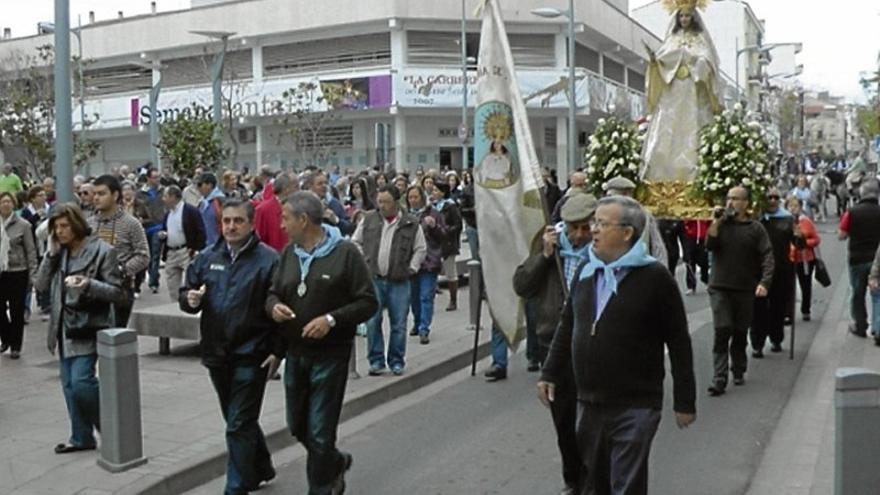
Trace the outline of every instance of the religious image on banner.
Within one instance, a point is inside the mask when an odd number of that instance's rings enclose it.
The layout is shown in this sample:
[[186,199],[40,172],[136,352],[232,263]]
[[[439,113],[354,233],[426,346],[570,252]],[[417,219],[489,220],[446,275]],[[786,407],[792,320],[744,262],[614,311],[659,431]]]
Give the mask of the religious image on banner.
[[531,243],[542,234],[545,223],[541,189],[544,183],[534,146],[524,100],[520,88],[498,0],[483,0],[475,120],[475,168],[474,172],[476,211],[483,277],[493,325],[502,333],[509,347],[515,350],[525,335],[524,301],[514,292],[512,281],[516,267],[529,256]]
[[483,139],[478,139],[475,148],[475,154],[477,166],[476,175],[476,181],[483,187],[494,189],[509,187],[517,181],[520,174],[519,163],[516,147],[512,137],[514,133],[511,108],[506,104],[499,102],[492,102],[479,106],[475,119],[477,131]]

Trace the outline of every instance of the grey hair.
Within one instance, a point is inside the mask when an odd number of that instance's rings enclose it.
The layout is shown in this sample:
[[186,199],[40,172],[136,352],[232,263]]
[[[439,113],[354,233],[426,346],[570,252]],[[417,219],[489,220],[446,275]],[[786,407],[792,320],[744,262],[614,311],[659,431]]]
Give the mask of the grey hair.
[[870,180],[870,179],[861,184],[859,192],[861,197],[866,198],[877,198],[880,193],[880,189],[876,180]]
[[317,195],[309,191],[299,191],[294,193],[284,200],[284,203],[294,215],[306,215],[310,222],[316,225],[320,225],[323,220],[324,207]]
[[619,223],[634,228],[634,233],[632,241],[633,246],[641,237],[646,228],[647,218],[646,214],[641,204],[636,200],[626,196],[616,195],[607,196],[599,200],[598,205],[600,207],[606,205],[618,205],[621,211],[620,216]]
[[285,189],[289,187],[290,183],[290,178],[285,174],[280,174],[273,180],[273,190],[275,195],[280,195]]

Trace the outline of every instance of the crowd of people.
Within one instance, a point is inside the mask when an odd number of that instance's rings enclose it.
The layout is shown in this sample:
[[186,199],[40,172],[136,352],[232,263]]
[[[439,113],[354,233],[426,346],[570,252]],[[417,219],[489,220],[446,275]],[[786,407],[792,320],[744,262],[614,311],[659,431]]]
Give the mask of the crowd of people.
[[[424,171],[389,176],[375,169],[357,173],[309,168],[301,172],[278,172],[264,166],[256,176],[197,168],[184,176],[121,166],[98,178],[75,177],[76,202],[58,203],[52,179],[27,187],[7,164],[0,179],[0,301],[7,309],[0,318],[2,350],[16,360],[21,355],[23,329],[32,305],[48,321],[47,346],[60,357],[61,379],[72,436],[54,448],[58,454],[94,449],[99,422],[95,335],[98,330],[126,324],[143,285],[157,294],[162,260],[169,296],[184,312],[200,313],[201,351],[225,419],[228,452],[226,494],[248,493],[276,475],[258,420],[266,384],[283,360],[288,426],[308,451],[307,474],[311,493],[342,493],[353,458],[334,445],[354,339],[359,332],[366,334],[370,376],[405,374],[407,335],[429,345],[440,273],[447,279],[448,311],[457,310],[457,259],[464,236],[474,259],[480,256],[471,173]],[[712,220],[656,219],[632,197],[637,185],[619,176],[606,183],[602,199],[591,195],[584,173],[575,172],[562,192],[548,170],[545,198],[555,220],[534,242],[531,255],[518,267],[511,283],[526,303],[528,371],[539,372],[538,397],[550,407],[561,453],[565,493],[646,493],[649,448],[660,419],[666,351],[672,367],[675,421],[682,429],[696,421],[696,395],[692,352],[683,300],[674,278],[683,254],[686,294],[695,294],[701,281],[709,290],[715,339],[710,397],[725,395],[729,383],[745,385],[750,343],[752,359],[763,358],[768,339],[771,353],[783,351],[785,325],[794,319],[795,285],[801,285],[800,318],[810,321],[814,271],[823,268],[810,196],[803,196],[803,180],[786,194],[774,187],[757,199],[746,187],[732,187]],[[869,327],[880,346],[880,311],[869,322],[864,297],[870,288],[874,309],[880,308],[880,188],[875,180],[864,180],[858,193],[859,201],[842,213],[839,238],[849,240],[849,272],[853,288],[851,333],[866,338]],[[508,350],[500,331],[493,325],[493,363],[485,374],[489,382],[506,379]],[[388,312],[387,342],[382,323]]]

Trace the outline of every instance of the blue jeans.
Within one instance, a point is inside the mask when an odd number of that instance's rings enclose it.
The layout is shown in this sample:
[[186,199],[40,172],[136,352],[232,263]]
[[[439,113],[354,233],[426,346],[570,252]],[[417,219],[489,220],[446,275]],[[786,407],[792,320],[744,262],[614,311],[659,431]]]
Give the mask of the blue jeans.
[[[866,331],[868,328],[868,317],[865,299],[868,286],[868,278],[872,263],[868,262],[849,266],[849,272],[851,288],[850,315],[858,331]],[[875,296],[872,292],[872,302],[876,300],[880,295]],[[872,328],[872,332],[876,332],[880,329],[876,328]]]
[[158,288],[159,286],[160,274],[159,267],[161,255],[161,240],[158,235],[158,231],[146,235],[149,248],[149,257],[148,274],[149,278],[148,283],[149,287],[154,288]]
[[304,446],[308,452],[307,463],[307,474],[309,486],[309,495],[321,495],[330,494],[335,480],[345,467],[343,454],[336,448],[337,430],[343,402],[348,373],[349,356],[304,357],[288,354],[284,380],[286,393],[287,423],[291,432]]
[[374,287],[379,306],[377,311],[368,323],[368,357],[371,367],[379,369],[384,368],[386,363],[384,339],[382,329],[383,318],[382,313],[386,308],[389,314],[390,328],[387,358],[387,364],[393,368],[398,367],[403,368],[405,364],[404,358],[406,349],[406,319],[410,302],[410,281],[392,282],[384,279],[374,278]]
[[267,370],[260,367],[258,363],[243,362],[239,363],[234,362],[226,366],[209,368],[210,377],[218,397],[226,426],[225,434],[228,453],[225,495],[244,494],[251,490],[256,489],[261,481],[274,477],[275,473],[263,433],[259,424],[259,418],[264,395],[267,376]]
[[480,261],[479,250],[479,240],[478,236],[477,229],[467,226],[465,229],[466,239],[468,243],[470,249],[471,255],[472,260]]
[[99,428],[99,384],[95,372],[97,353],[88,355],[67,358],[62,357],[60,361],[60,374],[62,387],[71,426],[70,444],[79,447],[91,447],[96,445],[94,430]]
[[411,304],[415,327],[417,328],[419,335],[428,335],[430,332],[430,326],[432,322],[434,310],[434,300],[438,282],[438,274],[429,272],[420,272],[411,279]]
[[506,340],[502,332],[497,326],[493,324],[492,329],[491,341],[492,347],[493,366],[504,369],[506,369],[508,365],[508,348]]

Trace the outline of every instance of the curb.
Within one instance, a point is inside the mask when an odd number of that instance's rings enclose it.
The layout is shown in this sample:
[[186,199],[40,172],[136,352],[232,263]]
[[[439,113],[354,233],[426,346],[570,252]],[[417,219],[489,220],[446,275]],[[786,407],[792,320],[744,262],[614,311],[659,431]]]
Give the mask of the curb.
[[[340,419],[340,423],[360,415],[383,404],[428,385],[457,371],[470,364],[473,356],[473,348],[469,347],[436,364],[406,374],[387,385],[353,398],[344,403]],[[225,474],[227,454],[225,450],[217,452],[211,452],[195,456],[180,462],[180,467],[174,472],[164,476],[153,473],[146,475],[134,483],[118,491],[121,495],[175,495],[188,491]],[[265,436],[270,453],[275,453],[297,443],[285,425],[266,432]],[[478,360],[490,355],[491,341],[485,341],[478,345]]]

